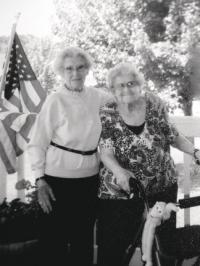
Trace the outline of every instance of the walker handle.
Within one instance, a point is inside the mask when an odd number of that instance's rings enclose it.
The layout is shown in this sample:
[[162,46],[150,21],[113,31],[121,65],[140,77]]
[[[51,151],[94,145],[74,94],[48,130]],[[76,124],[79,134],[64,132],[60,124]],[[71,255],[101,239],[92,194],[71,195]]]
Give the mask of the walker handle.
[[200,205],[200,196],[197,196],[193,197],[184,199],[180,199],[177,204],[178,207],[183,208],[187,208],[194,207]]

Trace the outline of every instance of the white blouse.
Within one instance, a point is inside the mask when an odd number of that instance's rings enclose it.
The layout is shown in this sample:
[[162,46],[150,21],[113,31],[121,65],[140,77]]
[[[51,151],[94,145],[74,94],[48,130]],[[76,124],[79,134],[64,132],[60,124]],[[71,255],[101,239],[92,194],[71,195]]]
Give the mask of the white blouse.
[[38,115],[31,134],[31,139],[28,146],[28,151],[31,157],[32,170],[35,178],[41,177],[45,174],[58,177],[71,178],[87,177],[97,174],[99,170],[99,158],[98,153],[90,155],[83,155],[67,151],[54,146],[50,145],[51,141],[59,145],[77,150],[86,151],[95,149],[97,147],[101,131],[101,124],[99,114],[100,107],[110,100],[111,95],[101,90],[91,87],[87,87],[81,92],[76,92],[70,91],[65,88],[48,96],[43,106],[41,111]]

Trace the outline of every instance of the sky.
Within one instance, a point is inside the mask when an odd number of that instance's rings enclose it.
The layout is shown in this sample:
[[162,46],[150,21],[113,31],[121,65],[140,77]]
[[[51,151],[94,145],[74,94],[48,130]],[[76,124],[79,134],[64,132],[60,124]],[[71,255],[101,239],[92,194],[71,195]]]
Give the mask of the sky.
[[20,12],[21,14],[19,18],[17,26],[17,30],[18,34],[31,34],[40,37],[50,34],[50,18],[54,11],[52,0],[0,0],[0,36],[4,35],[9,36],[11,31],[12,25],[17,14]]

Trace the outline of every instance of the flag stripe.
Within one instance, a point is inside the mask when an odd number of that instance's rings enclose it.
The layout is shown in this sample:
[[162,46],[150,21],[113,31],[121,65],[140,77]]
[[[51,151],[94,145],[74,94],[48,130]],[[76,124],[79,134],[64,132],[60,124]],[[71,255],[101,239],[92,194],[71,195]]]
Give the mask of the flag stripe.
[[33,112],[38,113],[41,109],[41,107],[46,97],[46,93],[43,89],[40,84],[37,80],[33,80],[29,81],[22,81],[20,82],[21,88],[20,92],[21,94],[21,98],[22,108],[24,112]]
[[42,102],[44,102],[45,98],[46,100],[46,94],[47,96],[46,92],[38,81],[39,80],[31,80],[32,85],[35,89],[37,92],[37,93],[39,96]]
[[22,107],[21,109],[21,104],[19,96],[19,94],[18,90],[15,90],[14,94],[13,94],[9,100],[10,104],[12,104],[13,108],[14,108],[18,111],[21,111]]
[[5,117],[11,116],[9,115],[13,114],[11,115],[16,114],[12,112],[12,113],[9,111],[4,111],[6,112],[2,111],[0,113],[0,120],[3,120],[7,118]]
[[3,123],[5,127],[5,124],[9,128],[15,131],[15,132],[19,132],[26,139],[35,121],[37,113],[28,113],[24,114],[24,113],[8,111],[4,106],[2,106],[0,114],[0,119]]
[[35,108],[35,106],[39,105],[39,104],[41,100],[41,99],[38,94],[38,90],[36,85],[35,88],[32,84],[32,81],[26,81],[22,82],[25,84],[23,84],[24,90],[21,86],[21,93],[23,98],[23,94],[24,95],[32,101],[34,106],[33,108]]
[[[21,97],[21,103],[22,109],[24,113],[30,113],[30,109],[28,108],[27,107],[27,106],[24,101],[23,97]],[[27,104],[27,99],[25,100],[26,102]]]
[[18,116],[14,119],[13,120],[13,121],[10,126],[10,128],[14,130],[16,132],[20,132],[21,129],[26,122],[26,121],[28,114],[19,114],[19,116]]
[[16,172],[16,164],[12,165],[12,163],[10,159],[9,158],[11,158],[11,154],[9,154],[9,157],[7,155],[4,148],[5,146],[5,142],[3,145],[0,141],[0,145],[1,157],[2,161],[4,164],[6,168],[6,170],[8,174],[12,174]]
[[28,143],[27,139],[28,140],[30,140],[26,138],[26,139],[21,135],[17,133],[16,138],[17,142],[17,146],[18,145],[20,149],[25,150],[26,150]]
[[11,140],[13,140],[14,142],[13,135],[11,139],[10,137],[11,135],[9,134],[8,136],[8,133],[4,126],[2,122],[0,122],[1,139],[0,144],[1,144],[0,148],[1,152],[1,157],[5,165],[8,172],[9,173],[15,173],[13,171],[16,167],[16,153],[13,144]]
[[[20,83],[21,90],[20,91],[21,95],[21,99],[22,105],[25,110],[28,110],[28,112],[32,112],[30,111],[35,110],[37,105],[35,104],[31,94],[32,91],[27,91],[33,86],[30,86],[30,82],[28,81],[26,81],[26,83],[22,81]],[[27,86],[28,84],[28,88]],[[34,94],[36,94],[35,92]],[[39,102],[38,103],[39,105]]]
[[23,137],[27,142],[29,141],[29,137],[31,130],[33,127],[37,115],[35,114],[29,114],[26,119],[26,121],[22,127],[21,126],[20,132],[19,132],[22,137],[23,135]]
[[3,107],[1,104],[0,109],[1,107],[0,111],[4,111],[2,110],[5,106],[6,109],[10,111],[17,112],[19,111],[18,108],[9,101],[4,98],[5,99],[0,99],[3,101],[2,105],[3,103]]
[[12,144],[13,148],[15,151],[16,156],[18,156],[22,154],[24,152],[20,149],[19,148],[16,143],[16,132],[9,127],[2,121],[2,122],[4,126],[5,132],[7,133],[7,137],[5,134],[5,138],[6,137],[10,140],[10,144]]
[[[0,112],[0,120],[2,120],[4,125],[9,125],[10,128],[17,132],[19,132],[26,121],[27,115],[19,113],[20,112],[16,113],[7,111],[5,112]],[[5,115],[6,113],[6,117]]]

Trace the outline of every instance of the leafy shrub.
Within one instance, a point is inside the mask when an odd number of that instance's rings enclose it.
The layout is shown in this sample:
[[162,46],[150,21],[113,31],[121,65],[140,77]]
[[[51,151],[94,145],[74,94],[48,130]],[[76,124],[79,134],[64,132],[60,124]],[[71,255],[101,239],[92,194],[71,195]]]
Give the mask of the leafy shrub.
[[6,198],[4,200],[0,205],[0,243],[7,243],[20,242],[37,238],[39,233],[39,222],[41,215],[41,210],[37,200],[37,192],[35,186],[31,185],[29,181],[23,179],[23,180],[18,181],[15,188],[19,190],[23,189],[27,190],[26,199],[25,203],[21,199],[17,198],[9,202],[8,202]]

